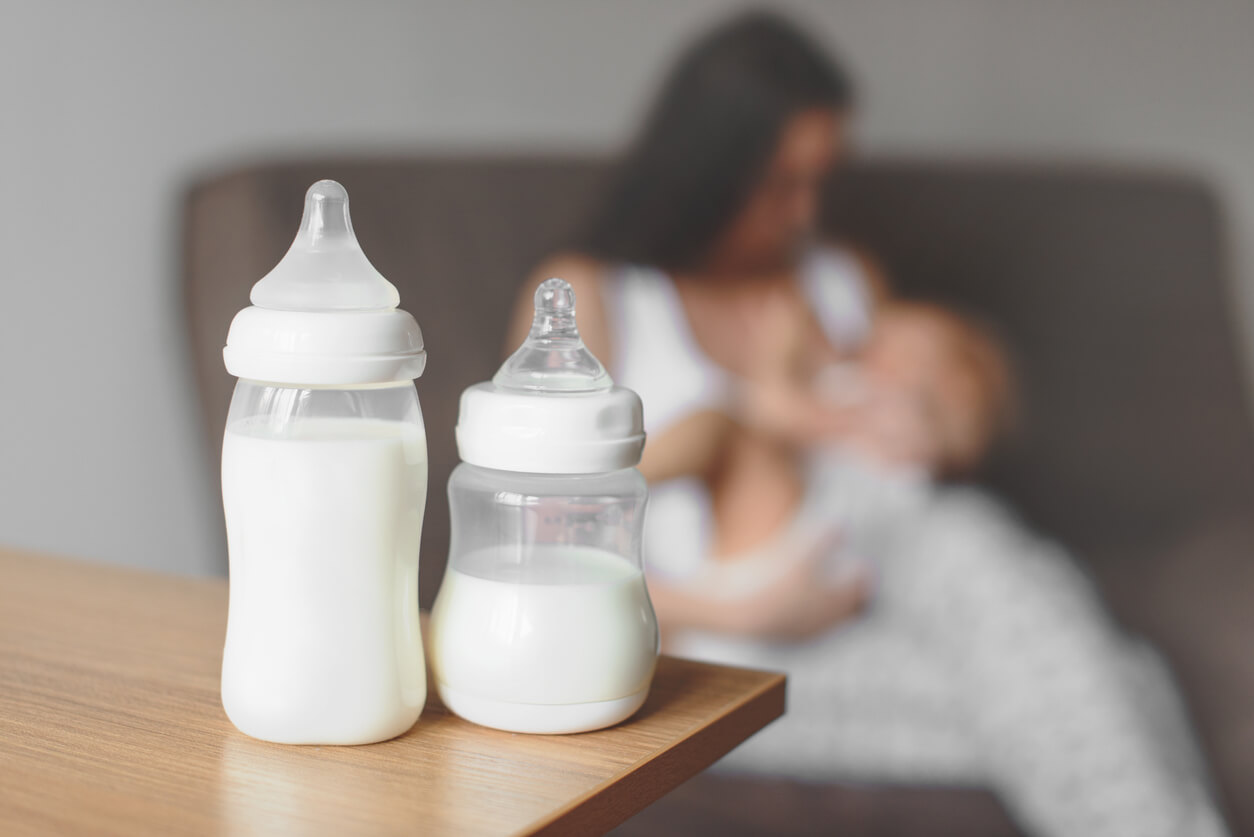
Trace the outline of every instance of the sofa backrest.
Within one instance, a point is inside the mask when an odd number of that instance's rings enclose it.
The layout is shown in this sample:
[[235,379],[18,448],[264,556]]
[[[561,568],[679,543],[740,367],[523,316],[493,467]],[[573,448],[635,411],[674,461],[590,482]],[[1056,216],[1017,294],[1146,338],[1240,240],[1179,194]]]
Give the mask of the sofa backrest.
[[900,162],[862,166],[837,186],[827,221],[880,258],[899,293],[955,305],[990,323],[1008,344],[1019,380],[1021,424],[1015,437],[982,476],[1042,530],[1063,540],[1093,561],[1106,554],[1145,551],[1183,534],[1217,512],[1227,512],[1254,499],[1254,442],[1237,339],[1237,318],[1228,279],[1221,209],[1209,188],[1186,175],[1082,166]]
[[[1016,438],[991,464],[984,478],[1036,524],[1096,561],[1110,553],[1146,548],[1174,537],[1215,511],[1254,499],[1254,454],[1226,280],[1221,215],[1208,189],[1189,177],[1084,167],[869,160],[850,170],[836,185],[825,221],[828,232],[856,241],[881,260],[899,293],[951,303],[984,318],[1005,336],[1021,381],[1023,423]],[[349,190],[356,230],[369,259],[400,289],[402,304],[422,325],[429,355],[428,370],[418,384],[430,441],[430,497],[423,541],[422,599],[429,604],[442,572],[449,537],[445,482],[457,460],[452,440],[459,392],[467,385],[489,377],[501,360],[504,328],[517,285],[573,225],[606,169],[602,160],[571,158],[430,157],[400,159],[303,161],[246,168],[202,181],[188,192],[184,230],[186,307],[211,454],[217,456],[232,385],[220,357],[230,318],[248,302],[248,290],[284,253],[298,224],[305,188],[324,176],[340,180]]]

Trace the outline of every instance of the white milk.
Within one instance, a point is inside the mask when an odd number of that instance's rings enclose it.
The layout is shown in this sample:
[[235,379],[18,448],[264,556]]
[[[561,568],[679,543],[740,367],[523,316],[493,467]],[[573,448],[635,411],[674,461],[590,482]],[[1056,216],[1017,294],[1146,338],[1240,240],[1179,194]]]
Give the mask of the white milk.
[[406,731],[417,719],[427,695],[418,613],[417,567],[427,479],[426,443],[417,425],[379,420],[316,418],[286,424],[279,439],[263,420],[243,420],[228,427],[224,442],[222,480],[230,556],[230,607],[222,676],[222,702],[231,721],[246,734],[282,743],[353,744],[388,739]]
[[588,547],[533,546],[520,566],[509,549],[486,550],[462,556],[446,574],[432,613],[430,628],[432,665],[442,699],[453,711],[477,723],[520,731],[571,732],[616,722],[636,711],[647,693],[658,651],[658,633],[642,573],[631,561],[610,552]]

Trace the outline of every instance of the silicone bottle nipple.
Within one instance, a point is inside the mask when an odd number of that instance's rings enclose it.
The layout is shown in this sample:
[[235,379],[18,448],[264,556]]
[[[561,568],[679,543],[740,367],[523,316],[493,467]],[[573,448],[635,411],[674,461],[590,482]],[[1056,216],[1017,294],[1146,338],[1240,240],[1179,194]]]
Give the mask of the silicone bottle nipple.
[[534,297],[535,313],[530,333],[519,349],[515,351],[494,376],[493,383],[503,389],[565,393],[598,392],[612,388],[612,379],[602,364],[585,346],[578,332],[575,315],[575,294],[568,282],[558,278],[550,278],[540,285]]
[[295,239],[283,259],[253,287],[250,298],[253,304],[261,308],[296,311],[354,311],[395,309],[399,303],[399,292],[371,264],[360,247],[352,227],[347,192],[341,184],[332,180],[320,180],[307,191],[302,221]]

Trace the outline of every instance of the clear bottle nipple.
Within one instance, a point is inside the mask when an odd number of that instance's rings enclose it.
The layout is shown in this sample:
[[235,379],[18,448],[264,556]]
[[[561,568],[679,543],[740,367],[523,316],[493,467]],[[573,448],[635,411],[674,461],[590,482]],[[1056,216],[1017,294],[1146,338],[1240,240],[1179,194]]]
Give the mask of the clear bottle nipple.
[[559,278],[549,278],[540,285],[534,296],[535,312],[532,327],[525,341],[500,368],[492,380],[495,385],[503,389],[563,393],[581,393],[605,391],[613,387],[612,379],[602,364],[585,346],[578,332],[575,315],[575,294],[569,283]]
[[363,252],[354,233],[349,211],[347,190],[335,180],[321,180],[311,186],[306,194],[303,216],[298,233],[283,259],[253,287],[250,298],[254,305],[266,309],[296,311],[372,311],[394,309],[399,305],[399,294],[396,288],[374,268]]

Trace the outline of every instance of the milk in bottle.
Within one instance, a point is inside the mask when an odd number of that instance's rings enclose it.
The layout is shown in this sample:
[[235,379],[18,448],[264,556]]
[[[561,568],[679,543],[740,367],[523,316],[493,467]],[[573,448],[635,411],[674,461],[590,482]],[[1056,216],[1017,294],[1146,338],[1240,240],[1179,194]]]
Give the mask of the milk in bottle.
[[397,309],[399,294],[366,260],[352,231],[346,191],[334,181],[320,181],[308,190],[302,227],[285,258],[252,289],[252,305],[234,319],[224,353],[227,369],[238,378],[223,443],[222,482],[230,567],[229,613],[222,672],[222,700],[229,719],[243,732],[272,742],[307,744],[359,744],[395,737],[413,726],[425,701],[426,686],[417,597],[418,551],[426,496],[427,464],[425,435],[414,383],[426,364],[421,333],[411,315]]
[[462,461],[448,483],[452,527],[449,564],[433,610],[430,630],[432,666],[440,696],[449,710],[476,723],[518,732],[569,733],[609,726],[631,716],[646,699],[658,652],[658,628],[641,569],[641,535],[648,488],[636,468],[644,442],[641,404],[634,392],[614,386],[601,363],[584,347],[575,324],[574,293],[565,281],[550,278],[537,289],[535,318],[529,338],[490,381],[464,391],[456,433]]

